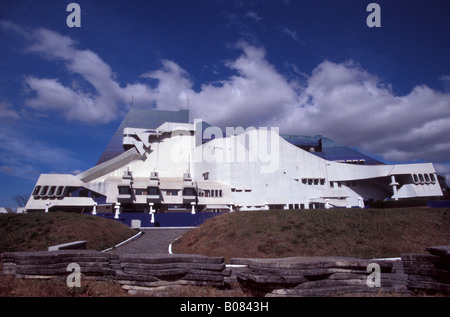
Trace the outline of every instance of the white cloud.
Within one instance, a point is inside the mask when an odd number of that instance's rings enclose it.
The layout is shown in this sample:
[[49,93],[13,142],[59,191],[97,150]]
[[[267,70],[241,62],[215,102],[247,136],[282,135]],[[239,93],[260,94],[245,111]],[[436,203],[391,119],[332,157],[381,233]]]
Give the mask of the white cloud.
[[299,36],[296,31],[285,26],[284,25],[281,29],[282,34],[284,34],[292,38],[293,40],[302,44],[305,45],[305,42],[301,40]]
[[235,60],[227,62],[227,66],[238,74],[223,81],[219,85],[205,84],[198,93],[192,93],[192,116],[201,117],[208,121],[221,126],[229,125],[233,126],[238,125],[248,126],[259,122],[266,123],[276,117],[276,107],[280,111],[297,98],[296,93],[291,84],[281,75],[277,72],[275,68],[266,61],[264,50],[241,43],[239,47],[243,50],[243,54]]
[[15,111],[10,109],[12,105],[8,102],[5,101],[1,102],[0,103],[0,120],[4,119],[6,120],[17,119],[20,117],[18,113]]
[[[219,82],[204,83],[199,90],[195,91],[188,72],[174,61],[163,60],[161,69],[147,72],[140,76],[141,82],[129,83],[122,88],[117,82],[111,68],[93,51],[77,49],[74,41],[49,30],[41,29],[26,36],[33,39],[28,51],[41,54],[47,59],[62,61],[68,72],[78,74],[93,86],[94,92],[65,86],[57,79],[49,79],[27,76],[24,80],[33,94],[26,102],[26,106],[36,110],[61,112],[67,119],[89,122],[103,123],[113,121],[133,96],[135,106],[153,104],[160,109],[178,109],[190,99],[191,118],[200,118],[218,126],[279,126],[282,133],[303,134],[307,135],[322,134],[344,144],[360,148],[363,152],[382,156],[385,160],[402,161],[427,161],[448,164],[450,156],[450,94],[437,91],[423,85],[414,87],[411,92],[403,96],[395,95],[389,84],[383,83],[378,77],[351,61],[340,63],[325,61],[318,65],[309,75],[295,67],[296,72],[303,74],[296,80],[289,80],[267,61],[264,49],[241,42],[236,46],[242,53],[237,59],[227,61],[224,66],[229,68],[234,74]],[[0,113],[13,115],[4,104],[0,109]],[[8,29],[18,29],[13,25],[7,24]],[[151,86],[146,80],[153,80]],[[447,81],[445,75],[442,80]]]
[[389,84],[384,83],[377,77],[351,61],[343,63],[323,62],[315,68],[305,81],[303,75],[300,81],[290,81],[265,59],[265,50],[241,42],[239,46],[243,53],[237,59],[229,61],[226,65],[237,74],[217,84],[204,84],[198,92],[191,89],[185,72],[165,72],[172,79],[164,78],[164,83],[178,83],[172,94],[178,96],[188,94],[191,102],[191,117],[200,118],[220,126],[246,126],[250,125],[279,126],[282,133],[304,134],[306,135],[323,134],[344,144],[357,147],[368,154],[379,155],[389,161],[417,161],[448,162],[450,155],[450,95],[432,89],[424,85],[415,87],[409,94],[402,96],[395,95]]
[[191,91],[192,84],[188,77],[188,73],[173,61],[162,60],[163,68],[159,70],[145,73],[139,77],[154,79],[158,81],[157,87],[153,89],[146,87],[146,92],[150,100],[156,101],[157,108],[162,108],[168,110],[178,110],[180,106],[185,104],[188,97],[187,92]]
[[251,11],[247,12],[244,16],[244,18],[248,18],[252,19],[256,22],[258,23],[262,20],[262,16],[261,18],[257,13],[253,11]]
[[30,43],[25,52],[40,54],[47,60],[62,62],[69,74],[78,74],[93,87],[94,91],[85,91],[64,86],[59,79],[47,78],[38,78],[34,76],[25,76],[25,83],[31,96],[25,101],[26,106],[38,111],[52,111],[61,113],[66,119],[98,124],[111,122],[117,118],[121,111],[131,100],[133,95],[137,94],[136,98],[140,103],[144,99],[141,95],[148,93],[149,88],[138,84],[128,84],[125,88],[121,88],[115,79],[111,68],[96,54],[89,50],[80,50],[76,48],[76,42],[67,37],[43,28],[29,32],[10,22],[1,21],[2,27],[24,37]]

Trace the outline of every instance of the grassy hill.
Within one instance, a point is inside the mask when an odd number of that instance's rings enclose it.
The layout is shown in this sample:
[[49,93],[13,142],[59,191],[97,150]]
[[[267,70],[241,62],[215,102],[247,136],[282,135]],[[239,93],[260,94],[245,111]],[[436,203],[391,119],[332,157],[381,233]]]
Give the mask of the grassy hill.
[[435,209],[424,207],[414,208],[372,209],[291,210],[236,212],[219,216],[207,221],[201,226],[190,231],[173,244],[174,253],[194,253],[212,256],[223,256],[227,259],[234,257],[260,257],[264,258],[302,256],[323,256],[328,255],[364,258],[397,257],[402,253],[415,252],[424,252],[426,247],[436,245],[450,245],[450,209]]
[[83,215],[72,213],[54,212],[56,213],[14,214],[0,214],[0,253],[14,251],[47,251],[49,246],[81,240],[87,240],[87,249],[96,250],[102,250],[113,246],[133,236],[138,232],[118,222],[91,215]]

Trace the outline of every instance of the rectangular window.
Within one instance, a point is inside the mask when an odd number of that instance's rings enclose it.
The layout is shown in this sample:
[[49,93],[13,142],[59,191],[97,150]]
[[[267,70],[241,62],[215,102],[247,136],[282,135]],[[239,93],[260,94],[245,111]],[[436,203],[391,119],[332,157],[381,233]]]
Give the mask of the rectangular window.
[[147,190],[147,195],[159,195],[159,188],[157,187],[148,187]]
[[178,190],[168,189],[170,190],[166,190],[166,195],[169,196],[178,196]]
[[183,196],[194,196],[196,195],[195,190],[194,188],[184,188],[183,191]]
[[131,195],[131,188],[128,186],[120,186],[118,187],[119,195]]
[[136,188],[135,191],[135,195],[139,195],[137,196],[143,195],[147,195],[147,189]]

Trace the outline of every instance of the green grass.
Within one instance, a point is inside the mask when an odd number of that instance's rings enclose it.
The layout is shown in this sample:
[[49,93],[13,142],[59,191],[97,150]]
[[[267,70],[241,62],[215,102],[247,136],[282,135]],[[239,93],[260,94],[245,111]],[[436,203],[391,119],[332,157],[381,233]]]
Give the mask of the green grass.
[[399,257],[401,253],[416,252],[423,253],[428,246],[450,244],[450,209],[435,209],[424,207],[383,209],[341,209],[319,210],[288,210],[236,212],[219,216],[209,220],[199,227],[188,232],[173,245],[174,253],[194,253],[212,256],[223,256],[227,259],[234,257],[251,257],[270,258],[300,256],[345,256],[363,258]]
[[137,231],[115,221],[95,216],[60,212],[54,212],[50,213],[14,214],[0,214],[0,253],[6,252],[25,251],[47,251],[49,246],[81,240],[86,240],[88,249],[99,251],[113,246],[133,236]]

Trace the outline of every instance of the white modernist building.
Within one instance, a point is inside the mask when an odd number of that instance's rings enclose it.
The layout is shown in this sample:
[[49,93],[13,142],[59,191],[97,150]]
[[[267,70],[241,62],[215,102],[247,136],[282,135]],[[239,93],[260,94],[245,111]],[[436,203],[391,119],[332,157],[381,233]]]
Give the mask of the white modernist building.
[[[431,163],[416,164],[386,165],[323,137],[280,136],[276,128],[228,128],[224,131],[198,120],[188,124],[185,116],[180,122],[166,122],[154,127],[147,127],[141,122],[139,127],[122,126],[133,121],[124,122],[119,130],[122,141],[122,148],[100,162],[94,167],[77,175],[41,174],[26,207],[28,211],[83,209],[94,212],[115,212],[117,217],[120,212],[222,211],[266,209],[302,209],[364,206],[367,200],[430,198],[442,196],[435,169]],[[151,110],[151,114],[158,115],[159,111]]]

